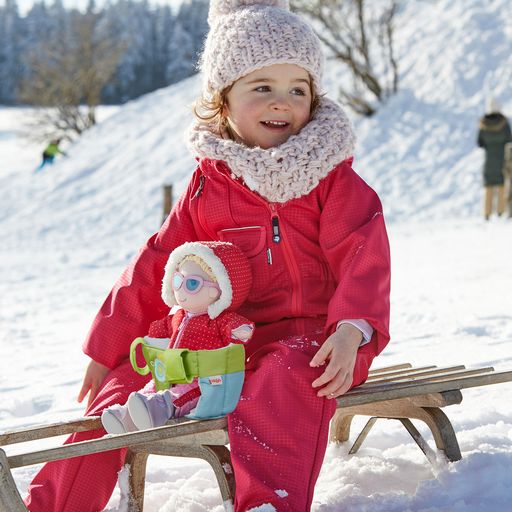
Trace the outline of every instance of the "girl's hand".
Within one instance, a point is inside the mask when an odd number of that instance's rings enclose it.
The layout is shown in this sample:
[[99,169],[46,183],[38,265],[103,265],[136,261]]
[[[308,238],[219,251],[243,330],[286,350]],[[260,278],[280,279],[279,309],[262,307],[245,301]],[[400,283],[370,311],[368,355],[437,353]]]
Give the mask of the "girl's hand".
[[89,407],[96,396],[99,389],[106,375],[110,372],[109,368],[93,360],[91,360],[87,368],[83,381],[82,387],[78,395],[77,400],[80,404],[82,402],[85,396],[89,393],[87,408]]
[[328,338],[320,348],[311,361],[309,366],[316,367],[328,363],[323,374],[312,383],[313,388],[324,386],[316,395],[320,397],[325,396],[331,399],[344,394],[350,387],[352,383],[354,367],[358,348],[362,340],[362,332],[351,324],[341,324],[339,328]]

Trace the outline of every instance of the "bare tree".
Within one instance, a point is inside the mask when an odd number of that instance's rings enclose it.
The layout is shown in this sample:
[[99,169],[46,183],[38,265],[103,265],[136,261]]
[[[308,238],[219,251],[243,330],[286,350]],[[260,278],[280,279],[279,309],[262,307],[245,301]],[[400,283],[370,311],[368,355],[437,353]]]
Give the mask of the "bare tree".
[[48,43],[28,55],[30,75],[22,84],[20,98],[23,102],[40,107],[29,122],[31,137],[40,141],[56,138],[64,138],[71,139],[96,123],[96,109],[101,100],[101,92],[106,83],[110,80],[116,69],[122,50],[120,46],[107,37],[99,35],[98,27],[99,15],[89,11],[85,14],[76,13],[71,20],[69,30],[63,30],[55,34]]
[[378,104],[383,102],[398,90],[398,65],[394,49],[394,21],[400,0],[381,0],[377,1],[359,0],[291,0],[292,8],[311,18],[319,38],[330,50],[333,58],[342,61],[351,71],[352,88],[340,87],[340,100],[355,111],[368,117],[375,113]]

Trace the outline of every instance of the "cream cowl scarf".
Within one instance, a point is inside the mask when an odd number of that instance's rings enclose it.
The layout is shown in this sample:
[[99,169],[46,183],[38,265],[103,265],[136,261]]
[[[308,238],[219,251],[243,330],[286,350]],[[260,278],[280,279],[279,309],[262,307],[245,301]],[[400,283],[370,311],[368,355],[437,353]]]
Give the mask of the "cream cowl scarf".
[[290,137],[286,142],[273,148],[265,149],[257,147],[251,148],[230,139],[223,139],[209,130],[207,125],[196,124],[188,132],[188,146],[195,156],[225,161],[235,178],[241,178],[249,189],[257,193],[270,202],[282,203],[305,195],[312,191],[325,176],[340,162],[353,155],[355,139],[351,124],[342,108],[330,100],[323,97],[313,117],[299,133]]

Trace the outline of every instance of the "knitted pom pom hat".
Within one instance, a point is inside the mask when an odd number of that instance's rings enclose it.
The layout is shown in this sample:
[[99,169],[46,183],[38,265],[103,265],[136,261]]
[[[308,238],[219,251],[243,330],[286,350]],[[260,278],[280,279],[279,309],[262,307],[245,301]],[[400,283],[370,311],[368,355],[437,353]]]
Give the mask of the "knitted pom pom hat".
[[201,58],[200,68],[205,78],[205,91],[208,95],[216,91],[221,91],[242,77],[260,68],[276,64],[295,64],[308,71],[318,92],[320,90],[324,58],[319,40],[311,27],[298,16],[289,11],[288,0],[211,0],[208,21],[210,25],[210,31],[205,42],[204,51]]
[[219,298],[208,307],[208,315],[212,320],[228,309],[233,311],[239,308],[248,296],[252,283],[252,275],[249,261],[242,251],[232,243],[216,241],[201,241],[184,243],[172,251],[166,264],[162,287],[162,297],[165,304],[171,307],[177,303],[172,286],[172,279],[174,272],[178,269],[181,262],[186,256],[195,255],[201,258],[210,268],[215,276],[221,292]]

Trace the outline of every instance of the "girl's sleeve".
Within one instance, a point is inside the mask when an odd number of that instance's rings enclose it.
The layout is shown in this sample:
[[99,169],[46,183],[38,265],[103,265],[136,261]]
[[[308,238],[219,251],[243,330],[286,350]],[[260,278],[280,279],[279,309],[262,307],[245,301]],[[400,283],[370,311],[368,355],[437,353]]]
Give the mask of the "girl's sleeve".
[[374,357],[380,353],[389,341],[390,281],[390,250],[381,203],[376,193],[351,169],[350,160],[341,163],[322,183],[322,211],[320,221],[320,236],[319,241],[337,283],[335,292],[329,302],[326,329],[327,334],[331,334],[336,328],[338,321],[351,318],[366,320],[374,329],[373,335],[370,341],[359,349],[354,376],[354,384],[358,384],[366,379],[368,369]]
[[114,286],[95,318],[83,346],[84,352],[94,360],[110,368],[115,368],[124,359],[128,357],[130,345],[134,338],[147,334],[152,322],[167,315],[169,310],[161,298],[161,288],[165,265],[171,251],[184,242],[197,240],[197,234],[190,213],[190,202],[193,198],[193,193],[198,185],[198,175],[197,170],[190,182],[188,187],[174,207],[159,231],[151,237],[124,271]]

